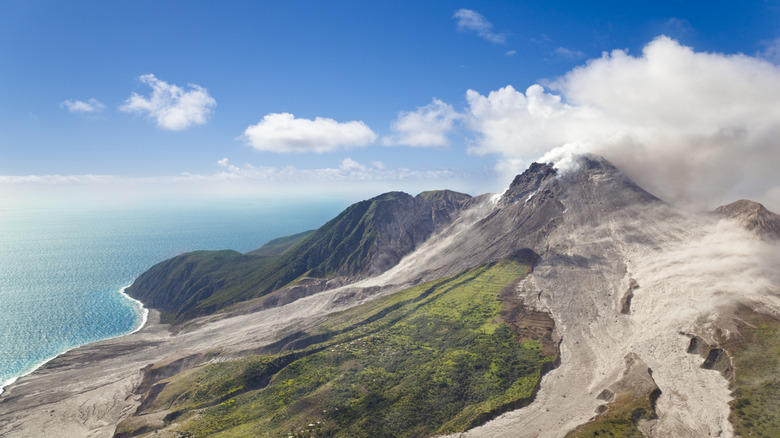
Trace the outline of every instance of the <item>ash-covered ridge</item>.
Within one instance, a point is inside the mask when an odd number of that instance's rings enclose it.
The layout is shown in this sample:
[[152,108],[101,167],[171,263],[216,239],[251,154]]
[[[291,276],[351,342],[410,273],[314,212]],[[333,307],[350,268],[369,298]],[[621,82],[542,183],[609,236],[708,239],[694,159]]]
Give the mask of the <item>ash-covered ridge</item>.
[[717,208],[714,212],[714,214],[736,220],[744,227],[763,238],[770,239],[780,239],[780,215],[773,213],[767,209],[760,203],[748,200],[739,200]]

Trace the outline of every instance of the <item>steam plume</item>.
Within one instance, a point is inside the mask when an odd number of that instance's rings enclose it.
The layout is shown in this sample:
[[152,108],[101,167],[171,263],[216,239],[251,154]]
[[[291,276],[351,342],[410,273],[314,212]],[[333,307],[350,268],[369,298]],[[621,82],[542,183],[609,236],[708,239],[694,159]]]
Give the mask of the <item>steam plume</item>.
[[533,160],[560,161],[559,166],[565,166],[567,155],[586,151],[601,154],[625,171],[640,184],[664,199],[698,208],[710,208],[739,197],[756,199],[776,211],[780,208],[780,174],[777,170],[780,152],[780,68],[765,60],[751,56],[696,52],[663,35],[644,47],[640,56],[633,56],[623,50],[615,50],[572,70],[558,79],[546,83],[547,89],[534,84],[523,93],[508,85],[485,96],[471,90],[467,92],[469,122],[480,137],[470,151],[477,154],[500,153],[516,172]]

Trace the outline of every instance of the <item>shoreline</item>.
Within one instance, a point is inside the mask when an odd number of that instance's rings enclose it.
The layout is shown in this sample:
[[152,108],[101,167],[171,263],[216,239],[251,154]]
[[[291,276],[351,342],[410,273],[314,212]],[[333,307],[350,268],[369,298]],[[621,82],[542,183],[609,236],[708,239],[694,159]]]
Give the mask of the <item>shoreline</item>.
[[[141,321],[137,328],[126,334],[120,335],[116,337],[125,336],[135,333],[139,331],[147,325],[149,314],[149,309],[145,307],[141,301],[134,298],[130,296],[126,293],[126,289],[130,287],[132,283],[124,287],[120,291],[121,294],[136,305],[141,313]],[[105,339],[111,339],[110,337]]]
[[130,335],[142,330],[147,324],[149,316],[149,309],[145,307],[142,302],[129,296],[125,291],[132,283],[119,289],[120,294],[131,302],[140,314],[141,320],[139,325],[129,332],[89,342],[84,344],[76,345],[43,360],[33,366],[24,373],[6,380],[0,383],[0,398],[4,393],[6,388],[12,385],[21,378],[31,375],[48,363],[65,354],[75,349],[91,344]]

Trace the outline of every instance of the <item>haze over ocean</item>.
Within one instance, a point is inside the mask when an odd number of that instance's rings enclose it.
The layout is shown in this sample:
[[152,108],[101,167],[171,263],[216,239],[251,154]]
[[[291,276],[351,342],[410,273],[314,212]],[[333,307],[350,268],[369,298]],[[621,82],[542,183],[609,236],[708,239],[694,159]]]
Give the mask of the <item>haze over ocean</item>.
[[127,209],[119,208],[106,209],[66,207],[16,206],[0,207],[0,388],[55,356],[79,345],[126,334],[138,328],[143,317],[140,306],[121,293],[137,276],[157,262],[187,251],[202,249],[234,249],[242,253],[259,247],[270,239],[319,227],[345,207],[344,201],[320,200],[319,201],[273,202],[192,206],[174,205]]

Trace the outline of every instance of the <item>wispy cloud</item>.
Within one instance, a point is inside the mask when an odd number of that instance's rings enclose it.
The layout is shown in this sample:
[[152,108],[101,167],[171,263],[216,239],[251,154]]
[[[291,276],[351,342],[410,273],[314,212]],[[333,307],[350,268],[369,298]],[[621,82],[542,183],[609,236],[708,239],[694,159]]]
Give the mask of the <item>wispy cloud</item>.
[[680,37],[689,34],[696,33],[693,27],[688,20],[672,17],[666,21],[665,26],[665,32],[672,36]]
[[298,118],[289,113],[272,113],[267,115],[259,122],[246,128],[243,137],[248,144],[257,150],[281,153],[298,152],[296,153],[310,152],[323,153],[345,148],[365,146],[375,141],[377,136],[366,124],[361,121],[338,122],[332,119],[318,117],[313,120]]
[[350,158],[343,159],[338,167],[330,167],[310,169],[299,169],[293,166],[288,166],[281,168],[276,167],[256,166],[247,163],[240,167],[232,164],[226,157],[217,163],[225,170],[212,177],[230,180],[267,181],[298,183],[307,182],[339,182],[364,181],[434,180],[445,179],[461,176],[457,170],[413,170],[406,168],[388,168],[381,162],[375,161],[368,165],[362,164]]
[[453,18],[457,20],[457,30],[463,32],[473,32],[483,39],[495,44],[506,44],[506,34],[493,32],[493,24],[489,21],[481,14],[473,10],[467,9],[459,9],[453,14]]
[[101,102],[94,98],[90,98],[89,100],[85,102],[80,100],[73,100],[69,99],[62,102],[60,106],[65,109],[72,113],[95,113],[103,111],[105,109],[105,105],[101,103]]
[[780,37],[766,44],[764,49],[757,55],[767,60],[776,64],[780,64]]
[[566,48],[562,47],[558,47],[552,52],[555,56],[571,60],[576,60],[583,59],[587,56],[584,52],[577,50],[573,50]]
[[438,99],[433,99],[433,102],[414,111],[401,111],[392,126],[394,135],[383,138],[382,143],[388,146],[401,145],[416,147],[444,147],[449,145],[448,133],[453,129],[454,122],[462,116],[449,105]]
[[61,186],[139,185],[172,184],[202,181],[206,182],[235,181],[254,182],[261,181],[302,185],[309,188],[318,186],[306,185],[313,183],[369,181],[436,180],[462,176],[464,172],[450,169],[436,170],[414,170],[406,168],[390,168],[379,161],[374,161],[369,165],[362,164],[350,158],[343,158],[336,167],[327,167],[302,169],[291,166],[280,167],[268,166],[256,166],[251,164],[235,165],[227,158],[222,158],[216,162],[221,170],[210,174],[184,173],[177,175],[142,177],[132,177],[112,175],[89,174],[69,175],[52,174],[44,175],[0,175],[0,184],[17,185]]
[[514,56],[518,53],[517,52],[516,50],[510,50],[506,52],[505,51],[505,55],[509,57]]
[[152,92],[147,98],[134,92],[119,109],[122,111],[143,114],[155,120],[158,126],[164,129],[177,131],[185,129],[193,125],[205,124],[217,103],[204,87],[194,84],[188,84],[189,90],[160,80],[152,74],[139,76],[139,80],[152,88]]

